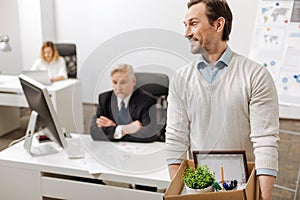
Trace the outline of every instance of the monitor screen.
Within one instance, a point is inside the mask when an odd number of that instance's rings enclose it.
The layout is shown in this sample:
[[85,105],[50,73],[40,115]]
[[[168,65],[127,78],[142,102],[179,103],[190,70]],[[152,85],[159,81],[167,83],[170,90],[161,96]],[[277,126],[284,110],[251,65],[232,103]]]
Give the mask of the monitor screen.
[[59,123],[59,120],[53,106],[50,96],[46,87],[42,84],[34,80],[29,77],[24,75],[20,75],[19,78],[23,91],[28,103],[31,110],[37,112],[37,125],[39,129],[43,129],[43,133],[51,140],[59,145],[64,148],[66,147],[66,143],[62,129]]

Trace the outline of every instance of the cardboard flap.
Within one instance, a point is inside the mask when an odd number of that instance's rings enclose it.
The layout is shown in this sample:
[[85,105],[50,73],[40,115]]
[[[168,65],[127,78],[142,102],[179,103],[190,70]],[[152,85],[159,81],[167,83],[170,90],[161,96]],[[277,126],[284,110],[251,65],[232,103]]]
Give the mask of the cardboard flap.
[[249,177],[250,177],[251,174],[253,169],[254,169],[255,165],[255,163],[253,162],[247,162],[247,165]]
[[[175,194],[180,194],[182,190],[183,186],[183,182],[182,182],[181,178],[175,178],[181,176],[183,173],[185,169],[188,165],[188,162],[186,160],[182,162],[175,175],[173,180],[171,182],[168,188],[165,193],[165,196],[167,196]],[[181,187],[178,187],[179,186]]]
[[[179,197],[177,195],[172,198],[169,198],[168,196],[168,200],[206,200],[244,200],[244,194],[240,192],[241,193],[239,193],[232,191],[228,191],[224,192],[214,192],[208,193],[194,194],[184,194]],[[220,195],[221,193],[221,197]]]
[[[248,200],[249,199],[259,200],[260,190],[259,181],[256,175],[255,164],[254,162],[248,162],[248,171],[250,175],[249,178],[250,181],[248,181],[247,185],[245,189],[246,189],[245,194]],[[250,193],[250,191],[254,191],[254,193]],[[251,180],[250,178],[251,176]]]
[[250,175],[248,179],[248,181],[246,186],[244,190],[246,198],[247,199],[252,200],[252,199],[254,200],[255,198],[255,192],[253,192],[257,189],[255,187],[256,179],[256,175],[254,167],[254,163],[248,163],[248,170],[252,173],[249,173]]

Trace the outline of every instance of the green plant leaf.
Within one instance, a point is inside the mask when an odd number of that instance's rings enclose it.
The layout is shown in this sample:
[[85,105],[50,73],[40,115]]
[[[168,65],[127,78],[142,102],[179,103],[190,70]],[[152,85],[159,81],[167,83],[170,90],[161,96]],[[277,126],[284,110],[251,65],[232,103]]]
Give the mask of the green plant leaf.
[[211,173],[209,169],[206,165],[200,166],[198,165],[195,170],[191,167],[187,167],[184,172],[182,178],[183,182],[190,188],[195,189],[202,189],[211,186],[215,180],[215,173]]

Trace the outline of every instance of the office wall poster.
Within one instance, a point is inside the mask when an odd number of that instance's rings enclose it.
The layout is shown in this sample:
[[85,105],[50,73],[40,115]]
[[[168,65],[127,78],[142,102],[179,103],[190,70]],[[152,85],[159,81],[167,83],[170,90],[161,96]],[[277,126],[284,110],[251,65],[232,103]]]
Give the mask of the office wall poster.
[[280,104],[286,104],[300,106],[300,0],[283,0],[279,1],[267,0],[262,0],[259,2],[257,18],[250,50],[250,58],[260,63],[268,69],[272,76],[276,85]]

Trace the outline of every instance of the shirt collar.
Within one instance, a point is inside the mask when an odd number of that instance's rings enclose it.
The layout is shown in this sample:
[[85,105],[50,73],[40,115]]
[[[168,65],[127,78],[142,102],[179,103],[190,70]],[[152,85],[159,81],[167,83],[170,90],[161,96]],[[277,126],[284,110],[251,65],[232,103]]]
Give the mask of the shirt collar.
[[217,62],[216,64],[217,66],[218,62],[222,62],[227,66],[228,66],[231,60],[232,56],[232,51],[228,45],[226,49],[224,52],[221,57]]
[[[228,45],[226,49],[224,52],[214,66],[214,67],[218,68],[225,65],[226,66],[228,66],[231,60],[233,52],[232,51]],[[198,69],[199,68],[204,68],[209,65],[206,61],[202,54],[201,55],[199,59]]]
[[121,108],[121,103],[123,100],[125,104],[125,108],[129,107],[128,106],[129,101],[132,94],[130,94],[130,95],[123,99],[122,99],[118,97],[117,96],[118,106],[119,111]]

